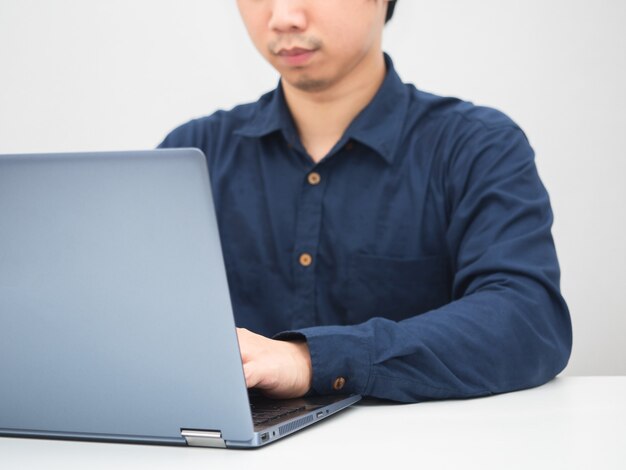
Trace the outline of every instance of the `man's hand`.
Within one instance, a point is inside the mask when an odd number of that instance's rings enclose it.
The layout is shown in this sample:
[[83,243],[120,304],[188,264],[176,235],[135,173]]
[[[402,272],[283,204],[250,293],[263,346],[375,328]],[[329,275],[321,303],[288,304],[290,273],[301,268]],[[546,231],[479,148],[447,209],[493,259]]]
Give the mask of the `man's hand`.
[[293,398],[302,396],[308,392],[311,386],[312,374],[312,368],[310,354],[306,341],[283,341],[273,340],[251,332],[246,329],[238,328],[237,332],[247,387],[260,389],[264,394],[273,398]]

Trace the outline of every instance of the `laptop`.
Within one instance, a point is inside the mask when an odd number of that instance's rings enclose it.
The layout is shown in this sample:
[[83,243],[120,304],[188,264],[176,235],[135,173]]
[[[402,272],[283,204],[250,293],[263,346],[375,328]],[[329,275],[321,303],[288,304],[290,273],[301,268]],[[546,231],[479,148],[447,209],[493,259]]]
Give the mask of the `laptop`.
[[248,392],[245,383],[205,157],[197,148],[143,151],[57,154],[0,155],[0,409],[0,436],[32,437],[234,448],[260,447],[328,417],[359,400],[361,396],[315,397],[284,401],[270,400]]

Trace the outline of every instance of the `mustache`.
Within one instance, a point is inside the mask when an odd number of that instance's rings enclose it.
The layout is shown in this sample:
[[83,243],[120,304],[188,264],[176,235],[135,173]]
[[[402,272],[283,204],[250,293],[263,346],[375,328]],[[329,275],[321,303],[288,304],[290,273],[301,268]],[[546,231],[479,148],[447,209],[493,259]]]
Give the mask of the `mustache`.
[[293,33],[295,34],[284,34],[269,42],[268,49],[271,54],[276,55],[282,50],[298,48],[310,50],[316,50],[322,48],[322,41],[312,36]]

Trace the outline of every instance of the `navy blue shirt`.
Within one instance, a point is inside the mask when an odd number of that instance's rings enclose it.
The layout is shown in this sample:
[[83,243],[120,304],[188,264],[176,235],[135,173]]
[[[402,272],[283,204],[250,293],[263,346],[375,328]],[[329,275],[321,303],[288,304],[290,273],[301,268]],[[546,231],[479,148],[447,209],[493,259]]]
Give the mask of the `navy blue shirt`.
[[523,131],[503,113],[456,99],[434,96],[402,83],[386,55],[387,76],[370,104],[357,116],[331,151],[316,165],[302,145],[280,86],[257,101],[190,122],[173,131],[160,147],[197,147],[206,153],[237,326],[268,336],[284,339],[304,336],[309,344],[313,368],[313,392],[323,394],[354,392],[369,396],[407,402],[436,398],[479,396],[535,386],[550,380],[566,366],[571,348],[571,318],[558,286],[560,274],[551,232],[552,215],[548,196],[537,174],[533,152]]

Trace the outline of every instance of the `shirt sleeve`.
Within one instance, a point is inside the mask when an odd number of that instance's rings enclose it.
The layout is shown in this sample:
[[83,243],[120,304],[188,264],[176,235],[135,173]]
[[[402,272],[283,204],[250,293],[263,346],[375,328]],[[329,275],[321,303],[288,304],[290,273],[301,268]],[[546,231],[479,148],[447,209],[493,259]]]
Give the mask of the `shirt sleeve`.
[[474,397],[537,386],[550,380],[564,368],[570,356],[572,337],[570,315],[559,289],[560,272],[551,232],[553,218],[548,195],[539,178],[534,161],[534,154],[523,132],[514,125],[491,127],[481,125],[452,146],[452,150],[442,160],[441,190],[445,192],[447,225],[446,242],[453,264],[452,302],[434,310],[397,322],[385,318],[384,313],[359,325],[311,327],[296,331],[307,339],[314,369],[313,391],[320,394],[351,393],[403,402],[413,402],[431,399]]

